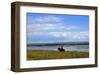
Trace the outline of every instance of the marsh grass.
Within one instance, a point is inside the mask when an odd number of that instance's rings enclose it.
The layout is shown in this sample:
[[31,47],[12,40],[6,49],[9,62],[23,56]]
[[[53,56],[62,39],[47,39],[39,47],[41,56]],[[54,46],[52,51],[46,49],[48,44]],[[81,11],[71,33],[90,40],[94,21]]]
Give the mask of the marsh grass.
[[85,52],[71,51],[62,52],[58,51],[54,51],[40,50],[28,50],[27,53],[27,60],[40,60],[53,59],[64,59],[77,58],[89,58],[89,52]]

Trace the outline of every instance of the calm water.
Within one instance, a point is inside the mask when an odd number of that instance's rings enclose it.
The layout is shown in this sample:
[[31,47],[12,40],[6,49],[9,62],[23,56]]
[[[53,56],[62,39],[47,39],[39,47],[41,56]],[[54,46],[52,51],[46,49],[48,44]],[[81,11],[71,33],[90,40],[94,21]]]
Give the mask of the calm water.
[[[63,45],[63,47],[65,50],[66,51],[77,51],[88,52],[89,50],[89,45]],[[53,46],[29,46],[27,47],[29,51],[30,50],[48,50],[57,51],[57,48],[61,47],[61,45],[57,45]]]

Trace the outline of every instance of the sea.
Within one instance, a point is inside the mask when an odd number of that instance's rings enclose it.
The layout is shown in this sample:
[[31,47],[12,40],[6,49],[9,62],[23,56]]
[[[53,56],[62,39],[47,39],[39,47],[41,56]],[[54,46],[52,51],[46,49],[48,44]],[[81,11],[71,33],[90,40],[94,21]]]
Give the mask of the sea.
[[78,51],[85,52],[89,52],[89,44],[83,44],[79,45],[81,44],[70,45],[72,44],[68,45],[70,44],[66,45],[68,44],[64,45],[66,44],[63,45],[57,44],[59,45],[28,45],[27,48],[29,50],[43,50],[54,51],[58,51],[58,48],[62,48],[60,47],[63,46],[63,49],[65,49],[65,51]]

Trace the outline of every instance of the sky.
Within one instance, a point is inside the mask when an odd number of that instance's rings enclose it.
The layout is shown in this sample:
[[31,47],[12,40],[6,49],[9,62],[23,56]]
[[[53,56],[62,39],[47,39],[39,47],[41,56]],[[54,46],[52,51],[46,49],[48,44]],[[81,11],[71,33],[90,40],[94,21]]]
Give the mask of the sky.
[[41,13],[28,13],[26,14],[27,18],[27,42],[28,44],[35,43],[50,43],[65,42],[88,42],[89,40],[89,16],[87,15],[75,15],[61,14],[57,14]]

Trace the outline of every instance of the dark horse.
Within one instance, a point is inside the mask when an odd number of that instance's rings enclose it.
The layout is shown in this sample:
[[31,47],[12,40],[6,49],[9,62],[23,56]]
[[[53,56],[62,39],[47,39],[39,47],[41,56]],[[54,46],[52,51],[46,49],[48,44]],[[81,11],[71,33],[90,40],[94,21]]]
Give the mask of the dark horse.
[[62,51],[65,52],[65,48],[64,50],[62,45],[61,48],[58,48],[58,51]]

